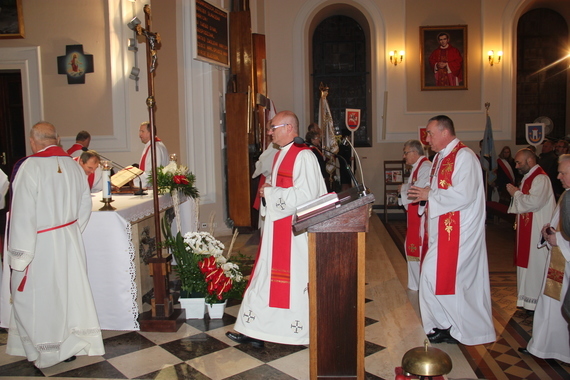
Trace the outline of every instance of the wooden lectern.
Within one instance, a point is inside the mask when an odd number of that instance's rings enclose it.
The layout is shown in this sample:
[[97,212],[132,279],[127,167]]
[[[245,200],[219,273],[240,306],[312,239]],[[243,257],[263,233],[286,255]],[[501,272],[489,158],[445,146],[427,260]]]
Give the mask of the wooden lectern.
[[371,206],[375,199],[373,194],[365,194],[360,186],[338,194],[340,203],[334,207],[328,207],[305,216],[296,218],[293,225],[295,231],[307,230],[309,234],[309,292],[310,314],[310,379],[364,379],[364,342],[365,254],[365,233],[368,229]]

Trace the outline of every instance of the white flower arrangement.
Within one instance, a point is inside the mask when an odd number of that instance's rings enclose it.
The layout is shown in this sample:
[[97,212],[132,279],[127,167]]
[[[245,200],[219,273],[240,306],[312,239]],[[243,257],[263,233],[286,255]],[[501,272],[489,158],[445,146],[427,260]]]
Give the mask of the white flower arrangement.
[[223,243],[216,239],[210,234],[206,232],[189,232],[184,235],[184,241],[186,245],[186,250],[195,253],[193,254],[209,255],[214,255],[217,259],[220,255],[222,258],[223,251],[225,247]]

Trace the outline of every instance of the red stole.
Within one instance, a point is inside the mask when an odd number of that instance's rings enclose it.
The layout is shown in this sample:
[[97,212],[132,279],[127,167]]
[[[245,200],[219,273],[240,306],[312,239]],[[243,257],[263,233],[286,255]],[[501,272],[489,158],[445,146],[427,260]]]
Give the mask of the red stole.
[[[272,263],[269,302],[270,307],[289,309],[290,305],[290,279],[292,232],[292,222],[293,216],[289,216],[273,222]],[[283,188],[288,188],[293,186],[293,171],[296,158],[300,151],[310,148],[303,145],[293,144],[289,149],[280,165],[278,169],[275,186]],[[274,165],[277,160],[281,151],[275,155]]]
[[53,145],[41,151],[34,154],[30,155],[30,157],[46,157],[59,156],[63,156],[68,157],[69,155],[68,153],[64,151],[61,147]]
[[[151,145],[150,143],[146,148],[141,158],[141,160],[139,164],[139,169],[143,171],[145,171],[146,162],[146,158],[149,151],[150,151]],[[162,141],[157,137],[155,137],[155,142]]]
[[266,181],[266,178],[262,173],[259,177],[259,181],[255,199],[252,207],[257,210],[259,210],[260,209],[261,199],[260,195],[259,195],[261,188]]
[[[515,249],[515,265],[519,267],[528,268],[528,264],[529,260],[532,230],[533,212],[518,214],[516,222],[517,228],[517,233]],[[520,191],[524,194],[529,194],[534,179],[540,174],[547,175],[539,165],[530,176],[525,179]]]
[[[453,211],[439,216],[438,229],[436,282],[435,295],[451,295],[455,294],[456,279],[460,237],[460,211]],[[442,159],[437,176],[437,184],[439,189],[447,189],[452,186],[452,177],[455,166],[456,157],[459,150],[466,147],[462,142],[459,142],[448,155]],[[435,164],[432,172],[437,169]]]
[[[405,249],[409,261],[418,261],[423,251],[422,237],[420,233],[421,227],[421,221],[422,217],[418,214],[419,202],[415,203],[411,203],[408,205],[407,216],[407,222],[406,245]],[[428,160],[426,157],[422,157],[419,162],[416,168],[411,175],[411,182],[412,184],[416,182],[421,165]]]
[[79,150],[82,150],[83,146],[81,144],[77,143],[75,143],[67,150],[67,154],[69,154],[70,155]]

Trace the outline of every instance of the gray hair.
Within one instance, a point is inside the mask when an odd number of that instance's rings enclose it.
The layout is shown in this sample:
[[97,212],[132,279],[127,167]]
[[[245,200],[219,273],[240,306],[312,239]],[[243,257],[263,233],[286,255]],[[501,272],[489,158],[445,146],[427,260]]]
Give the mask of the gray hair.
[[30,132],[30,137],[40,144],[44,146],[53,145],[57,144],[59,138],[54,126],[50,122],[40,121],[33,126]]
[[409,148],[416,152],[421,156],[425,155],[423,147],[420,141],[412,139],[413,140],[409,140],[404,143],[404,148],[408,147]]

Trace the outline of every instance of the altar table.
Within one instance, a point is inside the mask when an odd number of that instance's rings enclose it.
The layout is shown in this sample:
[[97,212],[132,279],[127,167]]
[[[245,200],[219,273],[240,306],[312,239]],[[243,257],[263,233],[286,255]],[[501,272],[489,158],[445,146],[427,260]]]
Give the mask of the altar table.
[[[93,294],[101,328],[107,330],[139,330],[138,314],[143,311],[142,296],[152,288],[152,279],[148,273],[148,267],[144,262],[154,247],[154,209],[152,191],[148,191],[148,195],[143,196],[127,195],[114,195],[111,205],[117,209],[113,211],[98,211],[103,206],[101,193],[93,194],[93,205],[91,218],[83,234],[86,252],[88,275]],[[196,206],[194,200],[182,198],[179,207],[182,232],[196,231]],[[161,218],[165,211],[173,206],[171,195],[159,195],[159,206]],[[172,221],[172,232],[177,233],[176,221]]]

